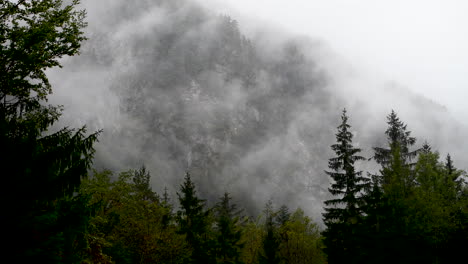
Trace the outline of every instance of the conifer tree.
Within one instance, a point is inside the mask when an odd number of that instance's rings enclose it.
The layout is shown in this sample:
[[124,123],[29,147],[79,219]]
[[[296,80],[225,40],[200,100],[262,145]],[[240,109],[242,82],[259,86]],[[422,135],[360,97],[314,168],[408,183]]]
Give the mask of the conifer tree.
[[401,121],[393,109],[387,117],[387,121],[388,127],[385,132],[387,137],[388,147],[374,147],[374,160],[382,166],[380,174],[372,175],[372,187],[370,192],[366,194],[367,203],[366,208],[366,226],[369,226],[368,235],[371,237],[369,245],[374,248],[370,251],[370,259],[366,262],[378,262],[385,261],[396,262],[411,261],[410,258],[404,259],[404,255],[416,256],[410,253],[411,244],[409,236],[407,222],[409,211],[409,198],[414,191],[416,184],[416,176],[414,172],[415,160],[419,152],[423,151],[430,152],[430,147],[427,143],[424,149],[411,150],[411,148],[416,142],[416,138],[411,136],[411,131],[407,131],[407,125]]
[[274,217],[275,219],[275,214],[271,200],[269,200],[266,205],[264,210],[265,218],[265,233],[262,240],[262,251],[259,255],[259,264],[276,264],[280,263],[279,250],[280,243],[277,232],[277,228],[275,224]]
[[352,141],[353,135],[350,131],[351,126],[348,123],[348,117],[344,108],[341,118],[342,122],[338,127],[338,132],[336,135],[337,143],[330,146],[337,156],[330,159],[329,164],[330,171],[325,172],[332,178],[333,182],[328,191],[336,198],[325,201],[325,212],[323,213],[324,221],[327,227],[324,233],[325,237],[325,242],[329,256],[329,263],[343,263],[344,260],[353,262],[350,254],[356,253],[351,249],[355,246],[353,233],[357,227],[362,215],[362,208],[364,201],[363,192],[368,186],[369,180],[362,176],[362,171],[356,171],[354,162],[365,159],[359,155],[360,149],[354,147]]
[[452,159],[450,154],[447,154],[445,166],[445,181],[446,185],[449,185],[454,184],[456,188],[457,193],[458,197],[461,193],[463,188],[463,183],[464,183],[463,179],[464,171],[459,170],[455,167]]
[[362,171],[356,171],[354,163],[360,160],[364,160],[364,157],[357,155],[362,149],[356,148],[352,145],[353,134],[349,131],[351,127],[348,123],[348,117],[344,109],[341,117],[342,122],[338,128],[338,132],[336,135],[337,143],[330,146],[337,156],[329,160],[329,168],[332,170],[325,173],[332,178],[333,182],[329,190],[331,194],[339,197],[324,202],[326,206],[324,216],[325,224],[337,222],[356,222],[361,214],[360,206],[364,203],[361,194],[368,185],[369,179],[362,176]]
[[236,207],[236,205],[231,203],[231,198],[227,192],[226,192],[220,200],[216,207],[217,241],[217,250],[216,255],[217,259],[217,263],[229,263],[233,264],[237,263],[241,263],[240,259],[240,255],[243,245],[240,241],[241,237],[241,231],[239,227],[239,218],[238,216],[239,212]]
[[421,150],[422,149],[412,150],[409,149],[416,143],[416,138],[411,137],[411,131],[407,131],[407,125],[400,121],[395,111],[393,109],[387,117],[387,121],[388,127],[385,133],[387,135],[388,147],[374,147],[374,158],[376,162],[382,166],[380,183],[383,185],[394,184],[401,185],[402,188],[409,188],[414,182],[414,180],[410,174],[410,170],[414,163],[413,161]]
[[210,211],[204,209],[205,205],[205,201],[198,198],[194,184],[189,173],[187,172],[183,183],[180,187],[180,192],[177,193],[180,205],[180,209],[177,213],[177,221],[179,225],[179,231],[181,234],[185,234],[187,243],[190,245],[192,250],[191,263],[203,264],[214,263],[214,258],[211,251],[212,247],[211,239],[209,236],[209,219]]
[[280,226],[282,226],[286,224],[286,223],[289,219],[291,214],[290,215],[289,209],[286,205],[282,205],[276,214],[276,220]]
[[447,154],[446,161],[445,165],[447,172],[448,175],[452,175],[454,172],[455,171],[452,159],[450,154]]
[[170,201],[170,200],[167,187],[165,187],[162,199],[161,206],[165,209],[164,213],[162,217],[162,223],[163,229],[167,228],[173,218],[173,207]]
[[153,191],[151,186],[150,183],[151,176],[149,172],[144,165],[141,168],[137,170],[131,171],[133,177],[132,179],[135,193],[137,194],[140,199],[150,202],[159,202],[159,198],[156,192]]

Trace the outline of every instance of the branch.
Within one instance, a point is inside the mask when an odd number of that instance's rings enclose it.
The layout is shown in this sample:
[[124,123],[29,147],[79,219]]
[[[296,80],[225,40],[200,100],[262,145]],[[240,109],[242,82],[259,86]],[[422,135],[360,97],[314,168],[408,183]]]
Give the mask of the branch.
[[[17,7],[26,1],[27,0],[21,0],[12,8],[10,9],[14,9],[19,8]],[[9,13],[10,12],[5,12],[4,14],[0,16],[0,19],[4,19]]]

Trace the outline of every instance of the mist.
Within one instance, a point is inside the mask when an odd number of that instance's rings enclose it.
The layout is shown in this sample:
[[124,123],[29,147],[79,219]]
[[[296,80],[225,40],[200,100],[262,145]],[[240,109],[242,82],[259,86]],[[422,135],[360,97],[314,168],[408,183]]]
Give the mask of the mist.
[[[186,171],[191,173],[202,197],[213,203],[227,190],[235,199],[248,206],[247,211],[254,214],[270,199],[277,205],[285,204],[292,208],[300,207],[318,221],[321,217],[322,201],[326,199],[329,180],[324,172],[332,154],[329,146],[333,144],[341,110],[347,107],[355,135],[355,143],[362,148],[366,157],[372,156],[371,147],[385,144],[386,116],[393,108],[416,137],[418,146],[427,141],[444,156],[449,151],[460,169],[464,169],[466,143],[460,141],[468,130],[455,119],[447,108],[409,89],[396,80],[383,79],[360,72],[353,61],[348,61],[318,36],[314,38],[297,35],[250,18],[236,17],[193,1],[177,0],[150,0],[142,1],[104,0],[100,1],[84,0],[81,6],[87,10],[89,27],[85,30],[89,39],[84,44],[80,56],[63,59],[63,69],[53,69],[48,72],[54,92],[49,102],[66,106],[59,126],[87,126],[90,131],[104,129],[96,147],[95,168],[122,171],[145,165],[151,172],[153,189],[160,193],[166,186],[174,197]],[[369,165],[366,169],[379,170],[376,166]]]

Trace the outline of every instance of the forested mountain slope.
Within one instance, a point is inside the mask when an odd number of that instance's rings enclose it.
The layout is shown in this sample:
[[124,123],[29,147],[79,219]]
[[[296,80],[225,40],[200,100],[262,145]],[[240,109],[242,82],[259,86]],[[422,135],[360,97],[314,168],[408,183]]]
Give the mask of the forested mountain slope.
[[299,205],[318,218],[329,180],[323,172],[331,155],[329,146],[333,143],[336,125],[342,108],[347,106],[357,133],[356,141],[364,146],[375,145],[384,142],[385,115],[393,108],[414,128],[415,135],[449,149],[465,129],[454,122],[444,108],[394,85],[360,91],[355,82],[348,87],[341,77],[341,70],[331,66],[324,45],[316,41],[275,36],[271,33],[246,36],[241,32],[242,26],[229,16],[215,14],[190,1],[176,0],[117,1],[113,0],[97,1],[87,0],[82,3],[88,13],[88,40],[82,48],[81,55],[64,61],[64,70],[48,72],[56,90],[52,102],[66,105],[62,124],[88,124],[93,129],[103,129],[97,148],[95,167],[124,170],[145,164],[152,173],[154,189],[160,191],[165,187],[176,188],[186,172],[190,171],[203,196],[211,200],[228,190],[251,211],[263,206],[268,199],[294,207]]

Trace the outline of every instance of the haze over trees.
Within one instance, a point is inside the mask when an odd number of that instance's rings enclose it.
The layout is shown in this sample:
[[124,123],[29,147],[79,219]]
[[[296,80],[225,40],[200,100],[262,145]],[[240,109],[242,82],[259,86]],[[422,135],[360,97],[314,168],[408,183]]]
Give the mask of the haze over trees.
[[[180,181],[159,182],[145,166],[120,172],[93,168],[92,163],[113,159],[113,152],[102,152],[94,159],[96,143],[104,134],[100,132],[87,133],[85,127],[74,129],[57,125],[63,108],[47,104],[53,88],[46,73],[67,58],[78,54],[85,37],[85,14],[78,1],[43,0],[39,1],[4,1],[0,3],[0,161],[3,179],[1,222],[5,228],[1,259],[11,263],[368,263],[451,263],[462,258],[468,238],[468,191],[465,172],[456,168],[450,154],[443,161],[427,142],[417,149],[416,139],[393,110],[387,117],[387,130],[376,138],[387,138],[387,145],[362,146],[375,152],[371,160],[364,158],[355,143],[347,111],[343,110],[331,158],[319,151],[316,155],[329,160],[329,170],[312,166],[313,158],[297,151],[295,144],[319,145],[315,150],[323,150],[317,140],[332,139],[334,135],[324,126],[313,131],[322,133],[314,137],[303,136],[298,128],[291,133],[292,124],[301,128],[296,117],[308,112],[300,109],[307,104],[315,104],[314,111],[325,111],[337,103],[324,87],[321,74],[294,43],[285,45],[278,58],[268,58],[242,34],[236,21],[225,15],[210,21],[202,9],[184,5],[185,1],[144,1],[137,5],[119,1],[126,11],[119,19],[132,20],[144,10],[171,10],[177,28],[154,28],[157,48],[149,51],[137,46],[125,46],[131,57],[139,58],[147,52],[159,63],[135,62],[136,70],[115,78],[115,92],[120,93],[124,114],[145,121],[126,131],[134,138],[143,130],[152,133],[127,150],[138,148],[149,154],[154,147],[164,154],[148,166],[165,168],[157,171]],[[330,179],[330,199],[324,203],[323,228],[305,213],[304,208],[282,205],[298,186],[304,186],[311,167]],[[91,54],[88,47],[78,61],[114,64],[110,51],[96,49]],[[274,199],[265,202],[262,210],[255,210],[258,196],[247,191],[266,186],[278,186]],[[380,171],[365,174],[360,166],[365,163],[378,163]],[[177,170],[168,169],[162,161],[167,161],[180,166]],[[231,184],[222,184],[224,193],[213,187],[221,184],[231,178]],[[231,195],[231,186],[237,194],[244,192],[249,198]],[[306,207],[316,207],[318,202],[310,200]],[[338,123],[335,119],[324,116],[328,123]],[[101,40],[97,37],[89,40],[92,45]],[[193,28],[205,28],[197,35]],[[299,197],[306,192],[301,191],[291,197]],[[137,39],[152,36],[136,34]],[[249,186],[241,186],[242,180],[247,180]],[[261,159],[269,156],[275,157],[271,161]],[[272,171],[274,161],[281,163]],[[279,158],[289,156],[282,164]],[[185,170],[185,176],[174,174]]]

